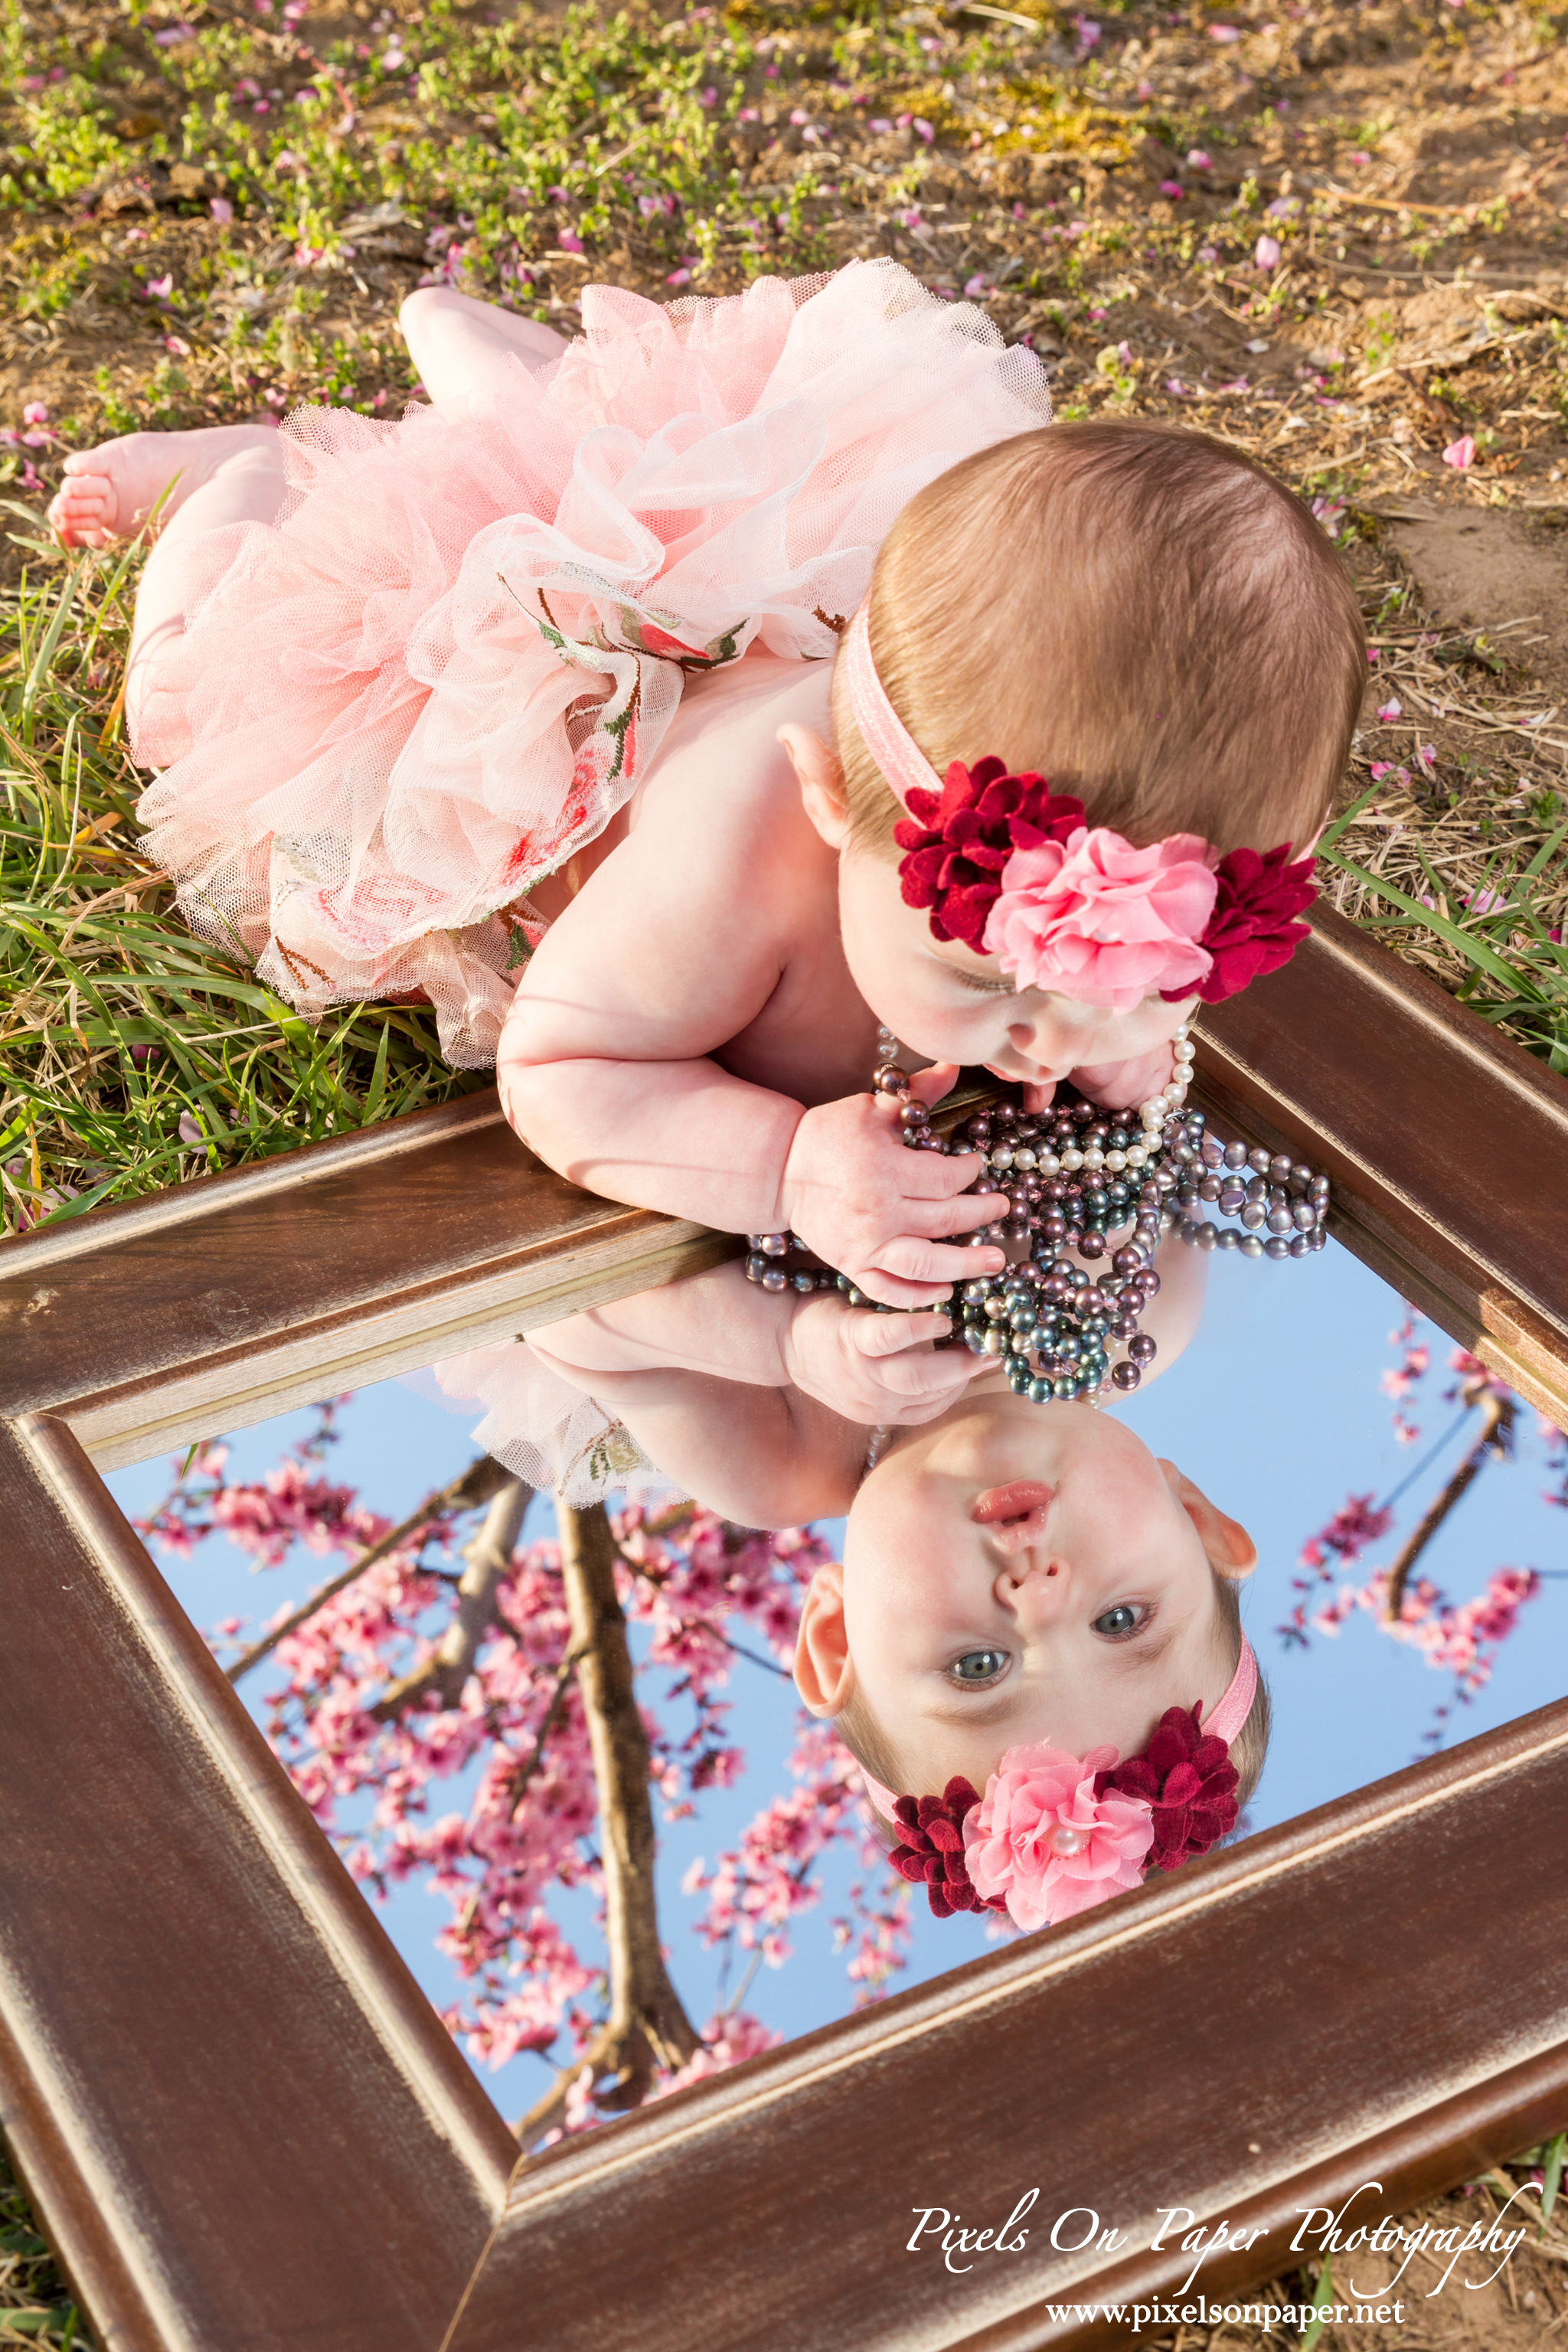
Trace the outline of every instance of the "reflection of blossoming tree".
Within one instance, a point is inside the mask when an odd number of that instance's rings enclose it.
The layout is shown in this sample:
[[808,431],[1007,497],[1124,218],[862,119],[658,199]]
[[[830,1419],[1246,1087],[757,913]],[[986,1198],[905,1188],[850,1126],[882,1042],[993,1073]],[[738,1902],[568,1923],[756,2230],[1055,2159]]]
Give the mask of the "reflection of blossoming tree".
[[[1461,1462],[1431,1503],[1394,1559],[1357,1582],[1345,1576],[1394,1527],[1394,1505],[1456,1432],[1452,1428],[1386,1502],[1374,1507],[1371,1494],[1352,1495],[1300,1551],[1293,1589],[1299,1596],[1286,1623],[1276,1629],[1288,1646],[1309,1647],[1310,1631],[1335,1635],[1356,1610],[1367,1612],[1384,1633],[1415,1649],[1431,1667],[1454,1675],[1453,1697],[1436,1707],[1426,1745],[1439,1747],[1454,1706],[1468,1704],[1489,1679],[1498,1647],[1514,1629],[1522,1605],[1540,1592],[1541,1576],[1535,1569],[1498,1568],[1479,1592],[1464,1602],[1452,1603],[1431,1580],[1415,1573],[1421,1555],[1488,1463],[1512,1459],[1520,1402],[1474,1356],[1460,1348],[1448,1360],[1457,1380],[1444,1391],[1444,1402],[1460,1404],[1460,1420],[1479,1412],[1479,1427]],[[1402,1354],[1398,1367],[1384,1372],[1380,1386],[1394,1401],[1394,1427],[1401,1444],[1415,1443],[1421,1432],[1405,1410],[1430,1369],[1430,1350],[1415,1337],[1419,1318],[1407,1306],[1403,1324],[1389,1338]],[[1562,1476],[1559,1489],[1544,1493],[1544,1500],[1568,1507],[1568,1446],[1561,1433],[1542,1420],[1539,1424],[1549,1468]]]
[[[528,2049],[554,2065],[554,2083],[518,2128],[529,2145],[752,2055],[779,2037],[741,2007],[758,1965],[788,1958],[788,1922],[820,1898],[817,1865],[834,1844],[847,1843],[864,1864],[834,1933],[859,1999],[873,1998],[905,1958],[908,1893],[866,1833],[857,1768],[829,1730],[803,1716],[786,1789],[759,1811],[733,1852],[688,1874],[687,1890],[709,1898],[697,1932],[722,1954],[721,2009],[699,2035],[666,1972],[653,1886],[654,1793],[669,1821],[692,1815],[705,1788],[731,1785],[745,1761],[727,1735],[724,1689],[737,1659],[785,1675],[805,1585],[826,1549],[805,1529],[758,1534],[690,1505],[559,1513],[560,1541],[519,1542],[528,1491],[485,1458],[395,1527],[322,1473],[341,1401],[321,1407],[311,1433],[260,1481],[230,1481],[225,1445],[196,1447],[142,1531],[164,1550],[187,1557],[204,1538],[221,1531],[262,1567],[279,1566],[294,1545],[348,1565],[246,1647],[233,1618],[214,1630],[237,1680],[272,1657],[284,1677],[265,1699],[268,1741],[358,1880],[374,1894],[416,1875],[448,1900],[452,1916],[437,1939],[468,1983],[444,2021],[494,2066]],[[578,1886],[599,1895],[608,1964],[585,1961],[550,1914],[552,1894]],[[464,1775],[467,1808],[431,1818],[434,1797]]]

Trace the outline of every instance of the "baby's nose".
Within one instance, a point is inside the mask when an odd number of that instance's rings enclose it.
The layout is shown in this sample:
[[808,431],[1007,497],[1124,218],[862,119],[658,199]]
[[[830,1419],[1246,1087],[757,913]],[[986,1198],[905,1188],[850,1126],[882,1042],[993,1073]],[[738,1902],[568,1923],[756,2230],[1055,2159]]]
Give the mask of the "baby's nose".
[[1003,1606],[1011,1609],[1025,1630],[1043,1629],[1056,1622],[1067,1610],[1068,1578],[1064,1562],[1038,1541],[1031,1548],[1016,1552],[1006,1562],[997,1580],[997,1596]]

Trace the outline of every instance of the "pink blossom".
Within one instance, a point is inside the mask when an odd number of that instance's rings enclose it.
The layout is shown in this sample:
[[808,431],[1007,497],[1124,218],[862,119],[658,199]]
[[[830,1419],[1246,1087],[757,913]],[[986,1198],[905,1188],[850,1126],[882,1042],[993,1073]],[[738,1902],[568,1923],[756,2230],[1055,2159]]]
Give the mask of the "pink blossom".
[[46,404],[39,402],[32,402],[26,404],[23,411],[24,423],[29,425],[43,425],[47,423],[49,412]]
[[173,278],[170,272],[158,280],[147,281],[142,291],[146,299],[159,301],[167,300],[173,290]]
[[1196,171],[1207,172],[1213,169],[1211,158],[1205,150],[1194,148],[1187,152],[1185,162],[1188,168]]
[[1281,247],[1278,240],[1270,235],[1265,234],[1259,236],[1256,244],[1254,257],[1257,268],[1261,271],[1271,271],[1279,266],[1281,258]]
[[917,135],[927,143],[933,143],[935,137],[934,128],[929,121],[921,118],[912,118],[910,127]]
[[218,196],[209,200],[209,210],[212,218],[220,225],[226,225],[234,220],[234,207],[227,199]]
[[1386,725],[1395,722],[1402,715],[1402,706],[1397,698],[1392,698],[1378,708],[1377,716],[1380,722]]
[[1067,841],[1015,853],[1003,871],[1001,894],[990,912],[984,944],[1021,988],[1037,987],[1125,1013],[1152,992],[1184,988],[1206,975],[1213,959],[1198,943],[1214,908],[1218,886],[1206,862],[1206,845],[1196,835],[1175,835],[1142,851],[1107,828],[1077,828]]
[[1173,180],[1167,180],[1160,183],[1160,194],[1172,201],[1178,201],[1182,199],[1184,192],[1180,183]]
[[558,234],[558,245],[561,249],[573,254],[581,254],[584,250],[583,241],[578,234],[570,227],[563,227]]
[[1467,470],[1473,463],[1477,454],[1477,446],[1473,436],[1464,435],[1450,443],[1442,453],[1444,462],[1458,471]]
[[983,1801],[964,1820],[965,1861],[975,1890],[984,1898],[1002,1895],[1014,1924],[1026,1931],[1056,1924],[1142,1882],[1143,1862],[1153,1839],[1153,1815],[1146,1801],[1110,1791],[1096,1799],[1094,1776],[1119,1761],[1115,1748],[1095,1748],[1081,1759],[1042,1743],[1009,1748],[988,1781]]
[[1242,36],[1240,29],[1231,25],[1219,23],[1210,25],[1208,30],[1209,37],[1217,43],[1232,44],[1241,41]]

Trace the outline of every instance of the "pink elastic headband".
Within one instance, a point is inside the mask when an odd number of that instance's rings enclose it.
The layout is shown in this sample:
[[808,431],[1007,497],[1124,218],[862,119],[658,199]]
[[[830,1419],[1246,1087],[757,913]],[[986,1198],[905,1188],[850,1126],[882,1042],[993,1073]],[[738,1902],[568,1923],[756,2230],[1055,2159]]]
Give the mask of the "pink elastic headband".
[[[1205,1733],[1231,1744],[1248,1717],[1258,1687],[1258,1671],[1255,1654],[1244,1633],[1237,1668],[1222,1697],[1201,1726]],[[863,1765],[859,1768],[865,1788],[877,1811],[887,1821],[894,1821],[895,1793],[873,1778]]]
[[862,602],[853,617],[842,644],[851,709],[858,728],[875,762],[901,801],[907,802],[910,790],[924,790],[941,795],[942,782],[893,709],[877,672],[869,641],[868,603]]

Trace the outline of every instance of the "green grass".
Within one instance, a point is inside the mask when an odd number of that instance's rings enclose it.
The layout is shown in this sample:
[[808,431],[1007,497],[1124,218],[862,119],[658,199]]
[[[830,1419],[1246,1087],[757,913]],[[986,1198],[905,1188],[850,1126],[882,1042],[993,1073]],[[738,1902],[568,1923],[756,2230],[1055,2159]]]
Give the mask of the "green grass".
[[0,2344],[44,2347],[44,2352],[92,2352],[77,2308],[43,2239],[38,2235],[28,2202],[12,2170],[4,2144],[0,2142]]

